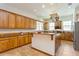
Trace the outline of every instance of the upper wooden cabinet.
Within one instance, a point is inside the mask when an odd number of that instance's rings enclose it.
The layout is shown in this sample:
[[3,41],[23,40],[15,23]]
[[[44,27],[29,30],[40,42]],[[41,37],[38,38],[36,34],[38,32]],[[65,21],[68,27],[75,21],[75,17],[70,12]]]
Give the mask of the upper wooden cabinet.
[[16,17],[15,14],[11,13],[9,13],[9,20],[8,18],[9,24],[9,28],[15,28],[15,21]]
[[1,10],[0,11],[0,28],[8,28],[8,12]]
[[2,14],[1,15],[2,11],[0,10],[0,28],[3,28],[3,25]]
[[29,29],[29,26],[31,25],[28,25],[32,23],[29,22],[29,18],[26,18],[25,21],[25,28],[28,29]]
[[25,28],[25,17],[22,16],[21,21],[21,28]]
[[33,27],[35,30],[37,23],[36,25],[36,20],[33,20]]
[[18,15],[16,15],[16,28],[21,28],[22,17]]
[[36,27],[36,21],[32,19],[30,19],[29,22],[30,23],[29,26],[30,29],[35,29]]
[[29,27],[30,29],[33,28],[33,20],[31,19],[28,21],[30,22]]
[[12,29],[34,29],[36,26],[36,21],[31,18],[23,16],[13,13],[3,10],[0,10],[0,28],[3,29],[9,29],[7,28]]
[[25,17],[18,15],[16,15],[16,28],[24,29],[25,27]]

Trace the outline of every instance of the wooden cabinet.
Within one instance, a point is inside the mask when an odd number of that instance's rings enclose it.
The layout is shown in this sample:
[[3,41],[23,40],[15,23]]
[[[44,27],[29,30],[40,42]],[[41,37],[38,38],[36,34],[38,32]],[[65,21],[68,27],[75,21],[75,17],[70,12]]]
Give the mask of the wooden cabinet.
[[34,19],[33,22],[33,27],[35,30],[37,23],[36,25],[36,21]]
[[3,28],[8,28],[8,12],[4,12],[3,10],[2,15],[1,17],[3,21]]
[[73,41],[73,36],[72,32],[64,32],[64,40]]
[[[0,52],[6,51],[6,50],[14,48],[25,45],[32,42],[32,33],[26,33],[22,35],[20,35],[16,36],[18,35],[14,36],[9,36],[10,34],[6,34],[9,35],[6,37],[0,38]],[[12,35],[14,35],[13,33]],[[4,35],[5,35],[5,34],[4,33]]]
[[29,42],[29,35],[27,33],[25,36],[25,44],[28,44]]
[[21,46],[25,44],[25,40],[24,36],[18,36],[18,46]]
[[32,41],[32,35],[33,37],[32,33],[28,33],[28,38],[29,36],[28,41],[28,43],[31,43]]
[[29,29],[29,24],[32,24],[29,22],[29,18],[26,18],[25,21],[25,28],[28,29]]
[[16,15],[16,28],[23,29],[25,28],[25,17],[18,15]]
[[1,52],[5,51],[9,49],[9,42],[8,38],[0,38],[1,39],[3,40],[1,41],[0,42],[0,52]]
[[62,40],[73,41],[72,39],[73,35],[72,32],[62,32],[64,33],[60,33],[60,39]]
[[8,36],[9,40],[10,49],[13,48],[17,47],[18,45],[17,37],[9,37]]
[[31,29],[33,29],[33,20],[30,19],[29,22],[30,22],[29,27]]
[[2,14],[1,15],[2,11],[0,10],[0,28],[3,28],[3,25]]
[[36,21],[32,19],[29,19],[29,29],[35,29],[36,27]]
[[45,20],[43,25],[44,29],[44,30],[48,30],[48,22],[49,21]]
[[9,14],[9,28],[15,28],[15,24],[16,25],[15,23],[15,18],[16,20],[15,15],[16,14],[10,13]]
[[16,15],[16,28],[19,28],[17,29],[21,28],[22,17],[20,15]]
[[0,28],[8,28],[8,12],[1,10],[0,11]]
[[9,29],[7,28],[12,29],[32,29],[36,27],[36,25],[35,21],[31,18],[23,16],[13,13],[3,10],[0,9],[0,28],[3,29]]
[[24,29],[25,27],[25,17],[22,16],[21,23],[21,28]]

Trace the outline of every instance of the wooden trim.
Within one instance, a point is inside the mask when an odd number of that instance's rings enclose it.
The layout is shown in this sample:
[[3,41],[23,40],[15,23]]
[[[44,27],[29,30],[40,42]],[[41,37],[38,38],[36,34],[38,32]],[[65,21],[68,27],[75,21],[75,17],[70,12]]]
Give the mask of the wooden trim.
[[45,52],[33,47],[30,47],[33,49],[45,54],[49,56],[55,56],[48,53]]

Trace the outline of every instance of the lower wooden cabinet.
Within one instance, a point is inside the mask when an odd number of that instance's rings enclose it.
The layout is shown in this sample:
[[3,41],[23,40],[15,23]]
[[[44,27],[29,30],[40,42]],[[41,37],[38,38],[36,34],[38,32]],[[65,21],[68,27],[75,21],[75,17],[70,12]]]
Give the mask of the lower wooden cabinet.
[[28,35],[29,34],[25,35],[25,44],[28,44],[29,43],[29,39]]
[[10,49],[13,48],[17,47],[18,45],[17,37],[9,37],[9,47]]
[[24,36],[18,36],[18,46],[21,46],[25,44],[25,40]]
[[28,37],[28,42],[31,43],[32,41],[32,33],[29,33],[28,35],[29,39]]
[[[29,43],[31,43],[32,39],[32,33],[27,33],[27,34],[16,36],[10,37],[4,38],[6,37],[0,38],[0,52],[1,52],[14,48],[25,45]],[[7,33],[7,35],[8,35],[8,34]]]
[[1,41],[0,42],[0,52],[1,52],[5,51],[9,49],[9,44],[8,46],[9,42],[8,38],[0,38],[0,39],[4,39]]

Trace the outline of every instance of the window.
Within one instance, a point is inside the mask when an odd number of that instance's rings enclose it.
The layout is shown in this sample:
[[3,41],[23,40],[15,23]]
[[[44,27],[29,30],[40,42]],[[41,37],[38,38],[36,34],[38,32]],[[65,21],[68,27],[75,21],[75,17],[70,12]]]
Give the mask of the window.
[[54,22],[49,22],[49,30],[54,30],[55,28],[54,29],[55,25]]
[[38,22],[37,20],[37,26],[36,30],[43,30],[43,23],[42,22]]
[[63,21],[63,30],[72,30],[72,21]]

